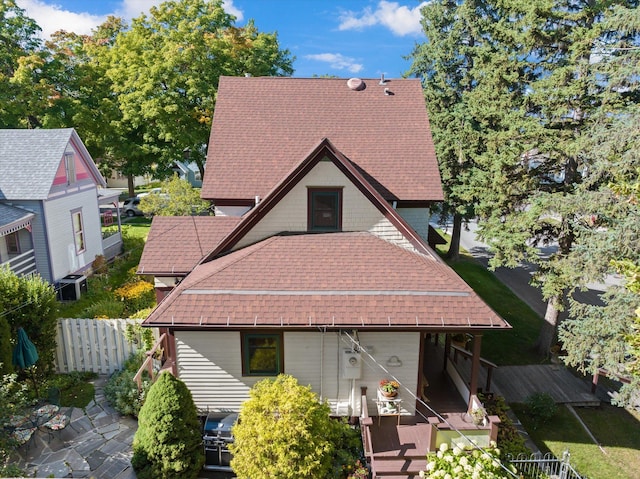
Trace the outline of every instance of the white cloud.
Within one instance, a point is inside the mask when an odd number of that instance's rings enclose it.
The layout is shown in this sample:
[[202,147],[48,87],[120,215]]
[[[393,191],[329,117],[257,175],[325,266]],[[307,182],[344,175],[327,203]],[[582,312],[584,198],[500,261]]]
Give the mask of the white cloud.
[[[18,6],[25,10],[27,16],[35,20],[42,30],[42,37],[49,38],[55,31],[64,30],[81,34],[90,34],[92,30],[104,22],[109,14],[96,15],[85,12],[72,12],[48,0],[17,0]],[[128,22],[142,13],[148,13],[150,8],[160,4],[164,0],[122,0],[121,5],[112,15],[122,17]],[[226,0],[222,3],[225,11],[235,16],[239,22],[243,19],[243,12],[233,5],[234,0]]]
[[77,13],[64,10],[58,5],[45,3],[43,0],[18,0],[17,3],[19,7],[25,10],[27,16],[35,20],[42,30],[42,36],[47,39],[55,32],[59,30],[64,30],[81,34],[90,34],[92,29],[104,22],[106,16],[98,15],[94,15],[84,12]]
[[339,30],[359,30],[376,25],[381,25],[388,28],[396,35],[401,36],[418,34],[422,31],[420,23],[421,16],[420,9],[429,2],[423,2],[413,8],[410,8],[393,1],[381,0],[374,11],[368,7],[360,12],[347,11],[340,15],[339,19],[340,21]]
[[331,68],[339,70],[347,70],[352,73],[358,73],[363,69],[363,65],[355,62],[355,59],[338,54],[332,53],[324,53],[320,54],[305,55],[305,58],[322,62],[329,64]]

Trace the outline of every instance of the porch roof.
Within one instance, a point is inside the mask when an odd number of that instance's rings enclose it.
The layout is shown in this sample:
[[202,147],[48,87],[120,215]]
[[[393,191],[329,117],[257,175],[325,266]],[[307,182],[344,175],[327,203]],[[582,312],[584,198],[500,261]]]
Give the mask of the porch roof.
[[443,263],[431,256],[397,246],[366,232],[319,234],[281,234],[199,265],[163,301],[144,323],[150,326],[179,326],[191,328],[264,327],[286,328],[349,327],[380,329],[506,329],[511,327],[482,301],[460,277]]
[[16,207],[0,203],[0,236],[4,236],[8,234],[12,233],[29,225],[31,221],[35,216],[35,214]]

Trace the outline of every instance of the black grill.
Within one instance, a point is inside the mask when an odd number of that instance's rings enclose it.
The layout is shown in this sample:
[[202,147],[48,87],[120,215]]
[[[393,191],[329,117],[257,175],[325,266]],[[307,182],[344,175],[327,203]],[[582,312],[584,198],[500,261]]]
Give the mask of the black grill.
[[237,420],[237,413],[230,413],[210,412],[206,418],[203,430],[203,442],[205,453],[205,470],[214,470],[231,471],[230,463],[231,457],[228,447],[233,441],[231,429]]

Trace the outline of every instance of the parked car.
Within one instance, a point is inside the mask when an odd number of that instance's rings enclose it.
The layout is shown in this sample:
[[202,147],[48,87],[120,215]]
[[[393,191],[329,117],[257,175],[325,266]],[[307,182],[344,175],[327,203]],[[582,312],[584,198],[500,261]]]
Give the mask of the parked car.
[[134,198],[129,198],[125,200],[122,209],[122,213],[128,217],[141,216],[144,214],[139,208],[140,198],[138,197],[132,197]]
[[162,192],[162,188],[158,188],[153,188],[150,190],[146,192],[139,193],[136,197],[140,198],[144,197],[150,194],[159,194]]
[[204,470],[232,472],[230,465],[231,459],[231,454],[228,447],[234,440],[231,430],[233,426],[238,420],[238,413],[220,412],[209,412],[206,418],[203,430],[203,443],[205,451],[205,463]]

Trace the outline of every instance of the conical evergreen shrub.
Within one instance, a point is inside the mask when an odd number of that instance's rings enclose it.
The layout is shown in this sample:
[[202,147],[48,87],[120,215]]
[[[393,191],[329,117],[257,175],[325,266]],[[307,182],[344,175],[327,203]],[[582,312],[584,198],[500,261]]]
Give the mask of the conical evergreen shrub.
[[132,464],[138,479],[171,479],[176,478],[185,479],[196,478],[204,465],[204,454],[197,410],[190,392],[184,383],[169,373],[162,373],[150,389],[145,402],[140,411],[138,419],[138,429],[134,437]]

